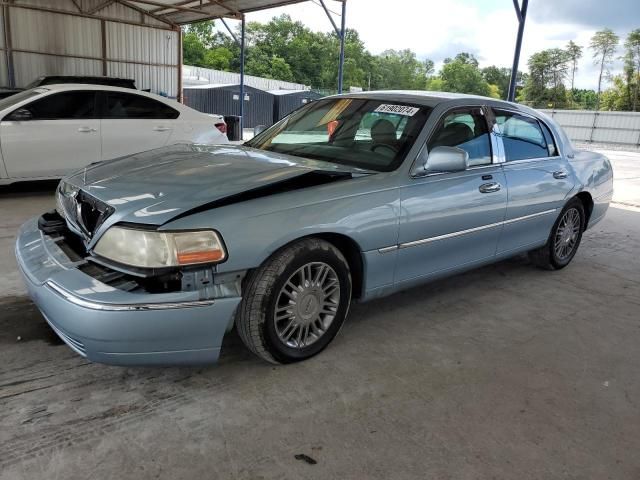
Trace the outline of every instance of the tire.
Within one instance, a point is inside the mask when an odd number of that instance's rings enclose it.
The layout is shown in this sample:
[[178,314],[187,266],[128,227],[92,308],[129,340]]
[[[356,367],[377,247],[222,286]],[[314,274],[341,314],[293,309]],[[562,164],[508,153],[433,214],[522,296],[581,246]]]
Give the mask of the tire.
[[573,198],[565,205],[554,224],[547,242],[543,247],[529,252],[529,257],[532,263],[538,267],[549,270],[558,270],[567,266],[571,261],[575,255],[580,244],[585,225],[585,214],[582,202],[578,198]]
[[247,348],[266,361],[277,364],[301,361],[320,353],[336,336],[344,322],[350,305],[352,284],[349,266],[341,252],[331,244],[321,239],[307,238],[290,245],[276,252],[247,278],[236,320],[237,331]]

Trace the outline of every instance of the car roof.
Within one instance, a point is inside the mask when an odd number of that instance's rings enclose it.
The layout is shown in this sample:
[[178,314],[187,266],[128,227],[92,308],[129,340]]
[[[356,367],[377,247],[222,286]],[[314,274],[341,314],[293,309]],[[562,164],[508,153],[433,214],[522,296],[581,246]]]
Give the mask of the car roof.
[[158,100],[167,102],[172,101],[179,104],[173,99],[152,93],[124,87],[120,87],[98,84],[66,83],[61,84],[51,84],[35,87],[34,90],[42,89],[46,89],[53,92],[58,91],[90,90],[109,91],[119,92],[149,97]]
[[367,98],[379,100],[407,102],[430,107],[434,107],[442,103],[447,103],[456,101],[473,100],[473,103],[481,103],[500,104],[511,107],[520,107],[520,105],[489,97],[450,92],[411,90],[380,90],[374,91],[351,93],[335,96],[333,97],[363,98]]

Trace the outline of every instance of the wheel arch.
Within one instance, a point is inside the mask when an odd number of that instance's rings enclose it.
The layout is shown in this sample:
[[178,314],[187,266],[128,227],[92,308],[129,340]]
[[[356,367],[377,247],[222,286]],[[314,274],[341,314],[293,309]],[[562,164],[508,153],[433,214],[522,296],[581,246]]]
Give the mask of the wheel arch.
[[365,280],[365,266],[364,259],[361,247],[352,237],[345,234],[329,231],[315,232],[306,235],[302,235],[287,241],[274,250],[270,255],[263,260],[264,263],[275,254],[295,243],[305,239],[314,238],[324,240],[332,245],[340,251],[347,261],[350,271],[352,279],[352,298],[357,299],[361,298],[364,294]]
[[588,229],[589,220],[593,211],[594,206],[594,202],[592,197],[590,193],[586,191],[581,191],[576,195],[572,198],[576,198],[580,200],[583,206],[585,214],[585,223],[584,230]]

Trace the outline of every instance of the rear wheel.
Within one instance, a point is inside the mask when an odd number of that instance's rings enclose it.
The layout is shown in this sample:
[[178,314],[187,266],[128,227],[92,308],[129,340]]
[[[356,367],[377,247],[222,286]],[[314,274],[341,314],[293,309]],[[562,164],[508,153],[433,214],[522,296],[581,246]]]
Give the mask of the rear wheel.
[[563,268],[569,264],[575,255],[580,244],[585,224],[585,214],[582,202],[578,199],[574,198],[567,203],[561,212],[553,227],[547,243],[542,247],[528,253],[531,260],[536,266],[550,270],[554,270]]
[[351,278],[348,264],[341,252],[331,244],[320,239],[308,238],[295,243],[276,253],[249,277],[245,287],[236,322],[236,326],[240,336],[247,347],[260,357],[273,363],[289,363],[303,360],[318,354],[331,342],[340,329],[348,312],[351,296]]

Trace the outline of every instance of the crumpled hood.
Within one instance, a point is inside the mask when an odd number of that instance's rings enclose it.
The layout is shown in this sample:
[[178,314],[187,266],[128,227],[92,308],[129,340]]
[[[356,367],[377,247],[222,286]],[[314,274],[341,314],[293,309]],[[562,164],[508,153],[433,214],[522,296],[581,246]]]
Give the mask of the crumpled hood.
[[179,144],[92,165],[69,176],[66,181],[80,188],[96,198],[114,207],[115,212],[110,219],[109,224],[121,221],[160,225],[189,210],[245,192],[288,180],[314,171],[341,172],[365,172],[359,169],[232,145],[199,145]]

